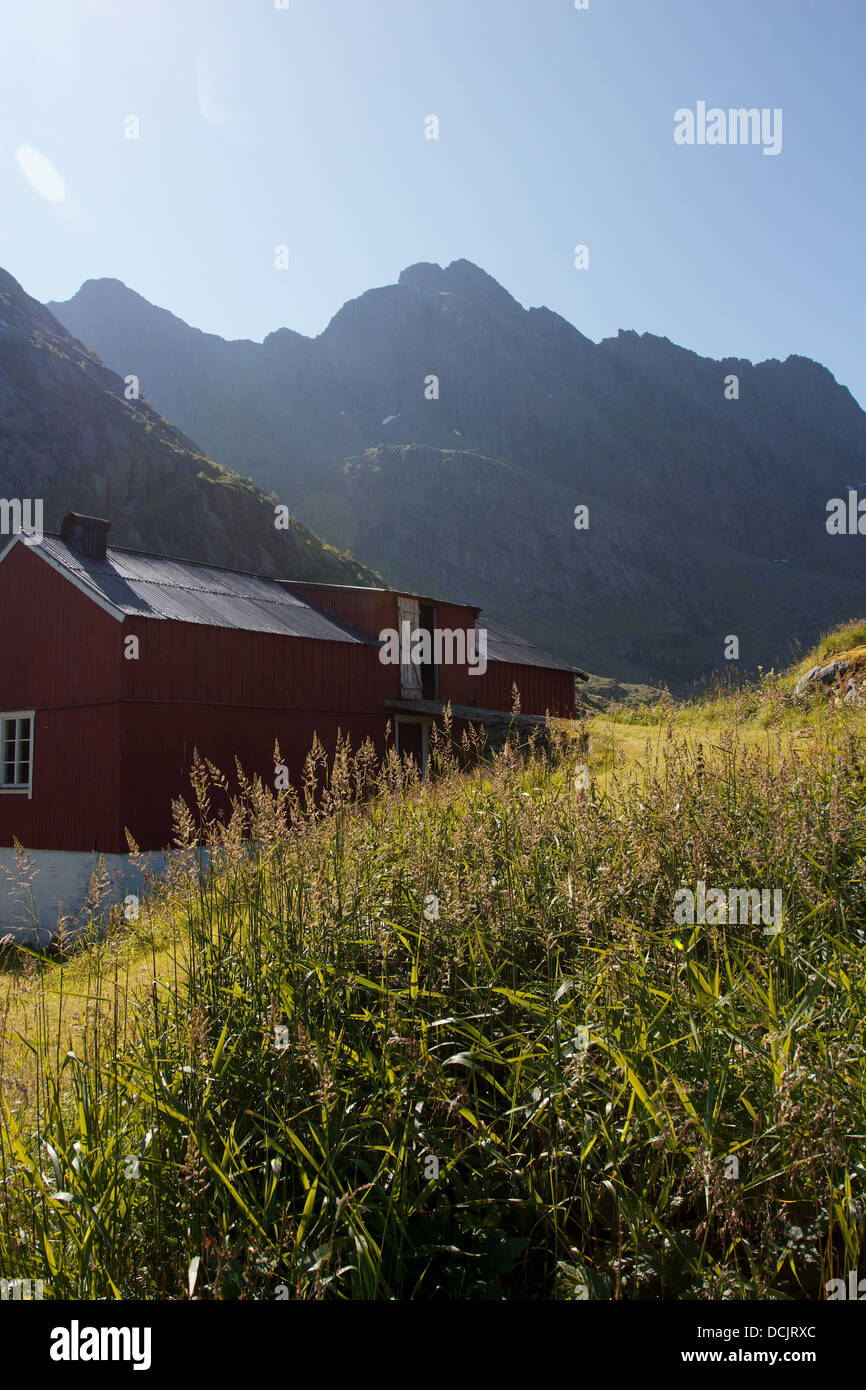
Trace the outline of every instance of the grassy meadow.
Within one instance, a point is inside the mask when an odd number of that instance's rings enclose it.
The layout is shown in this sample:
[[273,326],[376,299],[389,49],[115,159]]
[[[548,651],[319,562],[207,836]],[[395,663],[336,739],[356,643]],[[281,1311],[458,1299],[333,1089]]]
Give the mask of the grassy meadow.
[[[792,690],[798,670],[696,699],[597,712],[525,751],[508,747],[468,774],[446,739],[433,752],[433,776],[423,783],[395,758],[377,767],[369,749],[340,749],[330,766],[315,749],[302,787],[277,794],[246,783],[227,824],[214,813],[225,778],[202,765],[187,807],[177,809],[177,847],[168,879],[152,884],[136,922],[114,916],[92,941],[42,958],[7,945],[0,975],[0,1273],[45,1281],[45,1297],[118,1299],[823,1299],[827,1282],[861,1266],[866,1193],[866,786],[863,712],[833,699],[797,697]],[[783,929],[771,936],[758,924],[678,925],[674,894],[703,880],[710,886],[782,889]],[[827,652],[863,642],[855,624],[827,639]],[[196,870],[203,844],[220,867],[206,876]]]

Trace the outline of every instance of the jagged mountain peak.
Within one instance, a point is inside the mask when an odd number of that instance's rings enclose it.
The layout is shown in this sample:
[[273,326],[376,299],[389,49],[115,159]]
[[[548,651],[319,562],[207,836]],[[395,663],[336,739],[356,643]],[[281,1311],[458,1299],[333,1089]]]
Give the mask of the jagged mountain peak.
[[[374,288],[347,302],[316,339],[279,331],[262,344],[205,343],[198,333],[141,332],[135,315],[58,305],[57,316],[115,367],[134,359],[153,401],[218,458],[288,499],[311,528],[380,569],[390,582],[475,592],[492,616],[575,662],[631,680],[688,680],[722,661],[722,636],[736,632],[753,663],[773,661],[793,636],[807,640],[866,596],[866,558],[825,532],[825,504],[866,461],[866,415],[824,369],[801,358],[763,364],[706,358],[657,334],[625,330],[596,344],[551,310],[523,307],[486,271],[464,260],[409,264],[394,284]],[[577,504],[590,508],[588,529],[575,527]],[[725,395],[727,373],[739,376],[739,395]]]
[[[228,341],[218,335],[196,328],[169,310],[152,302],[119,279],[112,276],[86,279],[73,297],[67,302],[48,301],[45,307],[59,318],[69,305],[84,319],[94,316],[103,318],[107,321],[123,321],[129,324],[135,323],[138,334],[169,334],[175,339],[191,334],[218,350]],[[247,344],[250,340],[242,339],[233,341]]]
[[139,299],[144,298],[117,277],[91,277],[83,282],[78,292],[81,295],[91,295],[106,292],[116,293],[118,290]]
[[[119,303],[124,303],[128,308],[153,315],[169,312],[154,304],[141,294],[116,277],[94,277],[83,281],[80,287],[68,302],[99,308],[110,308]],[[53,312],[60,303],[56,301],[48,301],[45,306]]]
[[451,293],[476,294],[519,307],[513,297],[495,278],[471,261],[462,258],[452,261],[446,268],[432,262],[419,262],[404,269],[399,276],[398,285],[423,294],[442,295]]
[[[36,497],[44,504],[44,528],[56,530],[65,512],[79,510],[112,518],[114,543],[286,577],[326,579],[335,582],[375,582],[379,577],[320,541],[294,517],[287,527],[276,530],[274,500],[243,476],[209,459],[193,441],[155,411],[144,394],[130,397],[125,380],[104,364],[45,307],[29,296],[11,275],[0,269],[0,490],[5,496]],[[143,301],[162,329],[170,316]],[[100,297],[113,316],[117,300],[115,288],[110,298]],[[139,297],[116,281],[108,284],[126,291],[126,306]],[[161,343],[174,340],[162,330],[156,335]]]

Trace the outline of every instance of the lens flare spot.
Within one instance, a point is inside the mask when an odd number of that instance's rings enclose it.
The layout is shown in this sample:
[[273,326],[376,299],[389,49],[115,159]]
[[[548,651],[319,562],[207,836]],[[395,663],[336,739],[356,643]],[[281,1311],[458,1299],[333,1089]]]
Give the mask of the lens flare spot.
[[63,203],[67,196],[66,184],[62,176],[48,158],[38,150],[30,146],[24,145],[17,150],[16,157],[22,173],[34,191],[46,200],[53,203]]

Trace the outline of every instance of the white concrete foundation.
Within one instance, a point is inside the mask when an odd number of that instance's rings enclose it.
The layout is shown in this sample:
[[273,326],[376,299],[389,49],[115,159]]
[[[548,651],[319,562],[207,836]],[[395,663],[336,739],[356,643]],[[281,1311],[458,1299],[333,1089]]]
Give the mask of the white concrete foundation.
[[[84,907],[92,875],[99,867],[100,856],[95,853],[39,850],[25,850],[23,869],[12,848],[0,848],[0,937],[10,934],[16,942],[45,946],[57,933],[59,913],[70,920],[64,924],[68,931],[79,931],[86,925]],[[127,895],[143,896],[142,866],[132,863],[129,854],[106,854],[102,857],[110,885],[100,905],[106,919],[111,905],[117,903],[125,914]],[[146,869],[160,874],[167,865],[167,854],[163,851],[148,853],[144,858]]]

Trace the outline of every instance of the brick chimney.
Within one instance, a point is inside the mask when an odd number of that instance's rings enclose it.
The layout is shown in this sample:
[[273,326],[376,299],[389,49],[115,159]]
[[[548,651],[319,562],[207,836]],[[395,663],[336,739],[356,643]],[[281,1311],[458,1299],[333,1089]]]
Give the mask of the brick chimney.
[[107,539],[111,524],[108,520],[71,512],[64,517],[61,528],[61,539],[78,549],[84,556],[91,559],[104,560],[106,555]]

